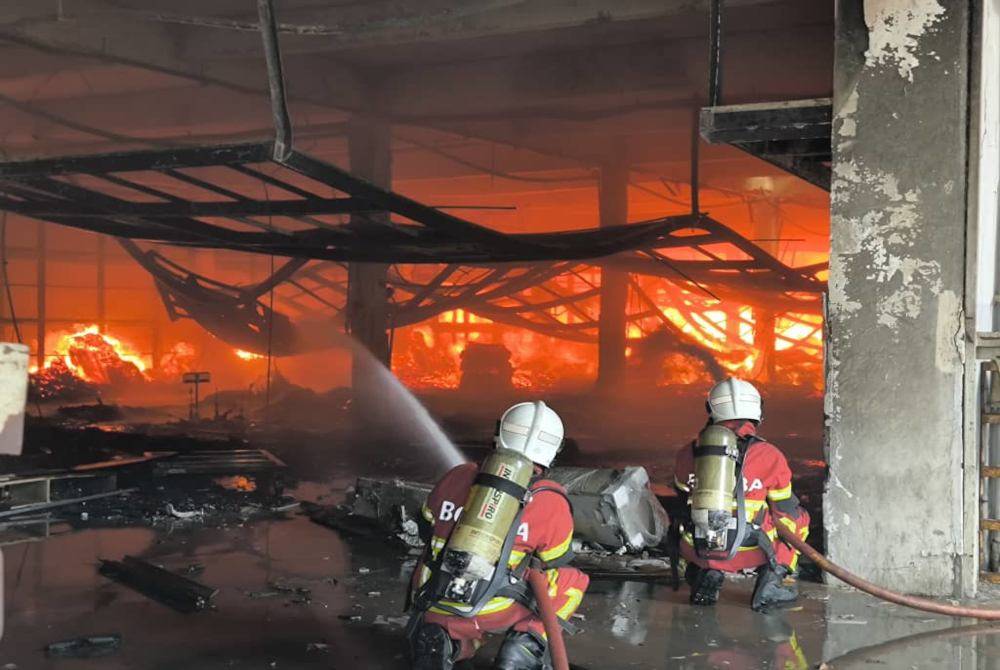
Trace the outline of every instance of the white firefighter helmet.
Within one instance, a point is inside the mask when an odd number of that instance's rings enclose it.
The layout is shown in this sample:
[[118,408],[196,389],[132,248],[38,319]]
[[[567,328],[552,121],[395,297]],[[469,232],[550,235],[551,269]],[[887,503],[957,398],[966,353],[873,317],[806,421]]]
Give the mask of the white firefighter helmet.
[[495,448],[507,449],[523,454],[530,460],[539,465],[548,468],[560,449],[564,435],[564,427],[559,415],[542,401],[517,403],[504,412],[500,419],[495,438]]
[[749,382],[736,378],[731,377],[714,385],[708,394],[707,407],[712,422],[717,423],[722,421],[742,419],[760,422],[762,418],[762,399],[757,389]]

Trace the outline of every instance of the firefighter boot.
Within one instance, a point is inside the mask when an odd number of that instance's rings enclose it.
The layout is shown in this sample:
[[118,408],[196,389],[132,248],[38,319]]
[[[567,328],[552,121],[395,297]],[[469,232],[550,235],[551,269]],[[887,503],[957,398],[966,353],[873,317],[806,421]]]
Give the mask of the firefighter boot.
[[413,633],[411,639],[411,648],[412,670],[451,670],[454,666],[455,646],[445,629],[437,625],[421,623]]
[[769,565],[764,565],[759,570],[752,598],[751,609],[758,612],[765,611],[772,607],[787,604],[795,601],[798,596],[797,587],[793,584],[785,584],[784,580],[789,575],[789,568],[780,565],[773,567]]
[[494,670],[546,670],[546,643],[531,633],[509,630],[495,659]]
[[689,562],[685,575],[686,580],[691,587],[690,596],[691,605],[708,606],[716,605],[724,579],[724,573],[718,570],[702,568]]

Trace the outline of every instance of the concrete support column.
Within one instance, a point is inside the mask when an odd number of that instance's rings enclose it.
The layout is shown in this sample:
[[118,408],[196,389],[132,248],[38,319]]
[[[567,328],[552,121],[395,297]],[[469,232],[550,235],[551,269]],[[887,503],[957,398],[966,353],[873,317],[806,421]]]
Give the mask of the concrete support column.
[[[349,268],[349,285],[347,307],[347,325],[352,336],[372,353],[376,359],[388,365],[389,357],[387,287],[386,281],[388,265],[375,263],[350,263]],[[391,142],[389,125],[383,121],[361,116],[353,116],[349,123],[348,136],[351,171],[356,175],[385,188],[391,187]],[[351,215],[351,225],[369,226],[388,221],[388,212],[370,212]],[[359,363],[356,359],[353,369],[359,369]]]
[[[627,334],[626,329],[626,315],[628,292],[628,272],[606,268],[602,269],[600,293],[598,389],[610,390],[618,387],[623,379],[625,370]],[[599,210],[601,227],[627,224],[628,208],[628,163],[623,148],[601,167],[599,183]]]
[[907,592],[943,596],[975,589],[975,522],[964,509],[966,496],[976,494],[964,488],[963,393],[965,381],[964,302],[965,298],[970,0],[864,0],[838,0],[834,94],[833,169],[826,394],[828,482],[824,505],[826,543],[831,559],[879,584]]

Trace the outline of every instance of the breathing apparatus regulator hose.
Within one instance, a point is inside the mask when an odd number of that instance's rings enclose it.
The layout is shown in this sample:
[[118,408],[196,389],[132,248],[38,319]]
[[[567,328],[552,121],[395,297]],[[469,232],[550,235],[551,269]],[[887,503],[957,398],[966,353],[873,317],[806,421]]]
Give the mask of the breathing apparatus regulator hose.
[[904,595],[879,586],[861,578],[829,560],[822,554],[810,546],[793,531],[782,523],[775,524],[778,534],[783,540],[806,556],[823,570],[851,586],[883,600],[918,610],[950,616],[993,621],[1000,621],[1000,610],[958,606],[950,605],[927,599]]
[[554,670],[569,670],[569,663],[561,626],[554,606],[548,593],[549,585],[545,572],[532,568],[526,571],[526,578],[534,593],[539,612],[548,640]]

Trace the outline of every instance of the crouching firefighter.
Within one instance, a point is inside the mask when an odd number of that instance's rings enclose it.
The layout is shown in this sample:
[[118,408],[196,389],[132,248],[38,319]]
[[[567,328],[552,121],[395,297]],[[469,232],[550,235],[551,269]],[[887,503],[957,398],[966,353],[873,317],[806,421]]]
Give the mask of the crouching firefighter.
[[790,577],[797,569],[798,553],[778,538],[774,523],[783,523],[804,539],[808,536],[809,516],[791,490],[791,472],[785,457],[777,447],[757,435],[757,428],[762,418],[762,400],[756,388],[746,381],[730,378],[714,385],[706,403],[710,421],[693,443],[679,452],[675,469],[675,488],[687,503],[679,551],[689,564],[685,576],[691,588],[690,603],[697,605],[715,605],[726,574],[757,568],[757,577],[751,604],[752,610],[759,611],[795,601],[798,590]]
[[560,624],[569,629],[568,620],[580,605],[589,580],[584,573],[567,565],[572,559],[573,518],[563,486],[541,478],[562,446],[563,424],[557,413],[541,402],[515,404],[501,416],[495,436],[495,450],[481,465],[463,464],[448,472],[432,491],[422,511],[428,526],[426,549],[414,575],[409,637],[414,670],[449,670],[456,662],[472,658],[488,632],[506,634],[493,667],[504,670],[542,670],[549,667],[548,639],[533,592],[525,580],[528,569],[543,571],[548,583],[548,596]]

